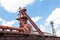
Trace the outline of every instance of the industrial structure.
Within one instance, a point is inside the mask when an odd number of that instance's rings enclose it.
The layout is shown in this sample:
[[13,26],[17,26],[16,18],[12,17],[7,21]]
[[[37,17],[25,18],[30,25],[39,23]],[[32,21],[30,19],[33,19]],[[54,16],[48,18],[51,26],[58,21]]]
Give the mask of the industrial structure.
[[[28,10],[25,8],[19,8],[19,12],[18,17],[19,18],[15,19],[19,21],[19,28],[12,27],[8,26],[0,25],[0,40],[60,40],[60,37],[59,37],[52,35],[45,35],[44,32],[41,31],[38,27],[31,19],[27,14],[26,11]],[[32,33],[34,32],[32,28],[33,27],[37,30],[35,31],[39,33],[37,34]],[[27,22],[29,21],[32,25],[32,26]],[[52,24],[54,23],[52,21],[51,24],[53,26]],[[8,30],[10,31],[7,31]],[[54,34],[54,31],[53,32]]]

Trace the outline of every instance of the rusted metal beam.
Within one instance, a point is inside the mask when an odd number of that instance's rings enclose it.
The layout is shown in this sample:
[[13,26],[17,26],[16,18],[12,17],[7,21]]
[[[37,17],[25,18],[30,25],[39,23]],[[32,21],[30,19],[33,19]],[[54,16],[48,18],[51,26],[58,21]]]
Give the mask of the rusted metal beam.
[[18,28],[7,26],[1,26],[0,24],[0,29],[2,29],[2,31],[9,29],[11,32],[13,30],[25,32],[26,31],[22,28]]
[[27,17],[27,18],[33,26],[42,37],[44,34],[38,27],[31,19],[26,13],[26,11],[25,13],[26,9],[23,9],[18,11],[20,12],[18,13],[22,14],[22,15]]

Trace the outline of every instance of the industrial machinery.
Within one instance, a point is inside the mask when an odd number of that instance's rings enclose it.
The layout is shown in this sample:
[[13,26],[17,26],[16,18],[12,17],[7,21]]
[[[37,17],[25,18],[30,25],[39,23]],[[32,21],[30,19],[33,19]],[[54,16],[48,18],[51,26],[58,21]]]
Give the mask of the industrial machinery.
[[[19,8],[19,12],[18,17],[16,20],[18,20],[20,25],[19,24],[19,28],[18,28],[7,26],[0,25],[0,30],[1,28],[0,33],[0,39],[3,40],[53,40],[55,37],[55,40],[60,40],[60,37],[54,36],[54,37],[50,35],[44,35],[44,31],[43,33],[38,27],[31,19],[27,14],[26,11],[28,10],[25,8]],[[32,27],[33,25],[33,27],[37,30],[35,31],[39,33],[40,34],[33,34],[32,31],[33,33]],[[32,26],[30,24],[28,24],[28,20],[32,25]],[[8,30],[10,31],[7,31]],[[16,31],[13,31],[14,30]]]
[[25,9],[19,8],[19,14],[17,15],[20,15],[19,19],[22,15],[22,17],[26,17],[28,21],[29,19],[30,22],[39,34],[42,36],[45,35],[43,33],[38,27],[31,19],[27,14],[26,11],[28,9],[24,8]]

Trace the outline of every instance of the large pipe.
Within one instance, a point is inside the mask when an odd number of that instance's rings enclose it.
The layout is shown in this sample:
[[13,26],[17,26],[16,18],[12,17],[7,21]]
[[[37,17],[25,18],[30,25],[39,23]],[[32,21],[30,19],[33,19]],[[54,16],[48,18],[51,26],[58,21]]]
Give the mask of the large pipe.
[[2,29],[2,31],[6,30],[7,29],[12,30],[10,31],[15,30],[16,30],[20,31],[24,33],[26,33],[26,29],[25,31],[24,28],[18,28],[7,26],[1,26],[0,24],[0,29]]

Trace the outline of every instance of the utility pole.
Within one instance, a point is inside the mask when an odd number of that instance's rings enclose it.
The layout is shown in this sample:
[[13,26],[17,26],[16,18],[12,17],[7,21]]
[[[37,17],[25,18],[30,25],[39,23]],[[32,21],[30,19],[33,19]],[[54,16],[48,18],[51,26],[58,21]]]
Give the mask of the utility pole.
[[54,23],[55,22],[51,21],[50,22],[52,29],[52,31],[54,39],[55,40],[56,33],[54,27]]

